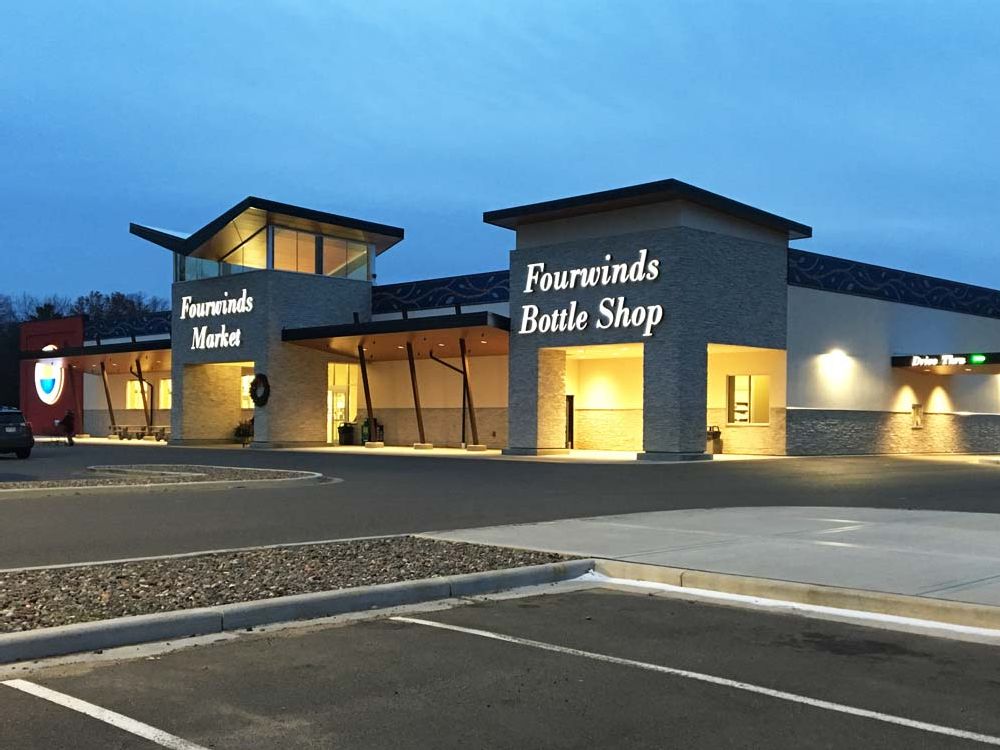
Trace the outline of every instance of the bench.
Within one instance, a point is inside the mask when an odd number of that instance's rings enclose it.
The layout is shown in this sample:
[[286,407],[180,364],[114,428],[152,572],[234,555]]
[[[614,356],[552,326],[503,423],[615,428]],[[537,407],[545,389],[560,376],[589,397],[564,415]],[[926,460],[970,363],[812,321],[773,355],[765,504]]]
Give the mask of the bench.
[[151,426],[141,425],[116,425],[110,429],[109,437],[124,440],[136,439],[141,440],[146,439],[160,441],[168,441],[170,438],[171,430],[170,426],[164,425],[155,425]]

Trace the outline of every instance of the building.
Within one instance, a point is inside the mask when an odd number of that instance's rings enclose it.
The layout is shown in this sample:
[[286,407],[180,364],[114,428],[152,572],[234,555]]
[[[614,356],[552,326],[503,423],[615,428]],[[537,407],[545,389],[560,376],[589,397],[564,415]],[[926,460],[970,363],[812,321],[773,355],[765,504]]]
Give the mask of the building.
[[376,261],[403,239],[403,229],[249,197],[189,236],[132,224],[131,233],[175,254],[172,314],[128,331],[92,331],[80,318],[24,325],[22,407],[43,428],[75,403],[90,433],[149,434],[180,443],[232,442],[238,424],[253,420],[253,444],[263,446],[315,445],[364,440],[369,445],[490,447],[516,454],[542,454],[577,449],[636,451],[640,459],[699,459],[717,452],[764,454],[844,454],[997,451],[1000,437],[1000,292],[790,248],[789,241],[812,237],[810,227],[681,182],[664,181],[484,213],[484,222],[513,231],[509,270],[388,285],[374,284]]

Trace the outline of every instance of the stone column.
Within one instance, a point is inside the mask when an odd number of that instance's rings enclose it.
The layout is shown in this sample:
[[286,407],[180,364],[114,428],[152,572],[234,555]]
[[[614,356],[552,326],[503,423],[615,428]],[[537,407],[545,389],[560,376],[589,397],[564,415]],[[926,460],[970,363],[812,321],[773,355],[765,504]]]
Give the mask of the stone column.
[[537,438],[536,447],[539,453],[566,452],[566,355],[564,350],[539,349],[537,353]]
[[707,367],[707,343],[679,332],[645,344],[643,360],[643,453],[638,454],[640,459],[665,461],[711,459],[711,455],[705,453],[706,441]]
[[534,455],[565,452],[565,352],[551,349],[539,349],[512,338],[509,359],[509,441],[505,453],[513,455]]

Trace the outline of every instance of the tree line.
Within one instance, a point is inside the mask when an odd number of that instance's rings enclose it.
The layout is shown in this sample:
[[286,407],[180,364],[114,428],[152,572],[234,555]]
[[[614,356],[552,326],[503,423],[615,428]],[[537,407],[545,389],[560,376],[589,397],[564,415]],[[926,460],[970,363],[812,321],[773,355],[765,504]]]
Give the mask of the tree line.
[[57,295],[39,296],[24,294],[15,296],[0,294],[0,405],[17,405],[19,400],[19,325],[27,321],[52,319],[76,315],[86,315],[91,322],[98,325],[140,318],[148,314],[169,310],[169,303],[165,299],[140,292],[134,293],[92,291],[74,298]]

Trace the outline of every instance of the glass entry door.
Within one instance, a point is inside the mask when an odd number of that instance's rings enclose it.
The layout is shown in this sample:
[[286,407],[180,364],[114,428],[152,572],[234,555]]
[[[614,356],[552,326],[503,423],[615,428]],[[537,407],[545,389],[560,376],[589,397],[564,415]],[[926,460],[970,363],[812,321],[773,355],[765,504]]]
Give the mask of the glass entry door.
[[338,364],[331,363],[328,368],[327,411],[327,444],[339,444],[339,428],[346,423],[355,423],[357,414],[357,392],[358,366],[351,364]]

